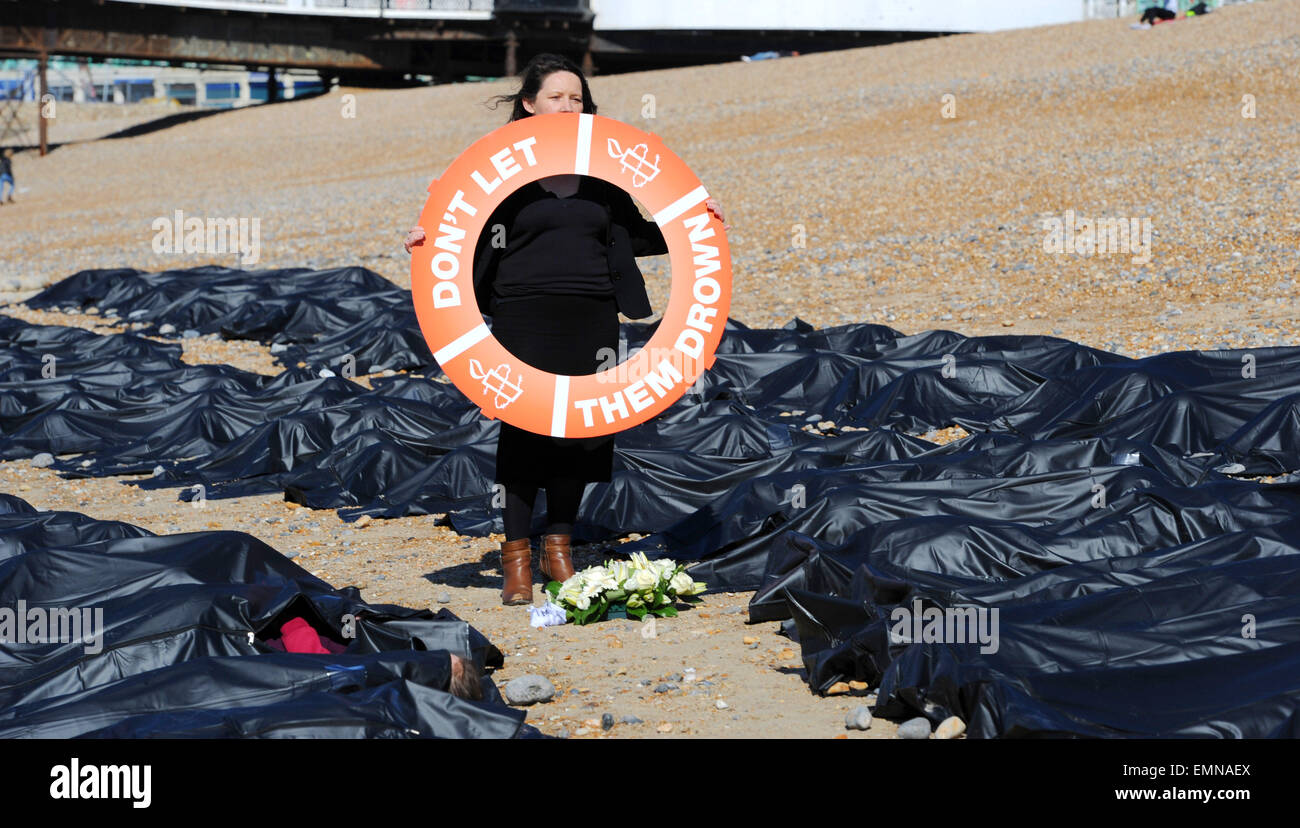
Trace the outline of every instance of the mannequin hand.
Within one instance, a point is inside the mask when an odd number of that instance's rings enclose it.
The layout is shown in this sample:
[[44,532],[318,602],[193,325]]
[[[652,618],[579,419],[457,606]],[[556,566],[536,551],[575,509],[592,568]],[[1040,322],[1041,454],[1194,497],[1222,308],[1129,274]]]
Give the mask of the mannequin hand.
[[720,205],[715,198],[708,198],[705,202],[706,209],[717,217],[719,221],[724,222],[724,230],[730,230],[731,226],[725,223],[725,218]]
[[422,227],[417,225],[409,231],[404,242],[404,247],[407,253],[411,253],[411,247],[420,245],[423,241],[425,237],[425,232]]

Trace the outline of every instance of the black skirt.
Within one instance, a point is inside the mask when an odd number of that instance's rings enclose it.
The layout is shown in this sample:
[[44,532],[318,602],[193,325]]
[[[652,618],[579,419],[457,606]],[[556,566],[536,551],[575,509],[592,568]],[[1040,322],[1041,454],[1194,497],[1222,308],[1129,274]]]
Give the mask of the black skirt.
[[[573,295],[539,295],[496,303],[491,332],[507,351],[530,365],[550,373],[574,376],[592,374],[608,364],[600,350],[607,347],[616,354],[620,335],[616,299]],[[530,485],[545,486],[551,480],[559,478],[577,479],[583,482],[609,482],[612,476],[614,435],[585,438],[559,438],[529,432],[502,422],[497,448],[495,481],[509,486]]]

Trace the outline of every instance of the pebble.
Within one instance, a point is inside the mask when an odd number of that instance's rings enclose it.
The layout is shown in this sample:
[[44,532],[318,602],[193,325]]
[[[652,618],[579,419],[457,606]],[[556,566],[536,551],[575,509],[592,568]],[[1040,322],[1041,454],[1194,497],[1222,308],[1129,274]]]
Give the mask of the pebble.
[[931,726],[929,720],[923,717],[916,717],[905,722],[899,726],[898,733],[898,738],[903,739],[928,739],[931,733]]
[[634,715],[623,715],[619,721],[623,724],[634,725],[643,723],[643,720]]
[[960,717],[955,716],[951,716],[940,723],[934,734],[936,739],[954,739],[962,735],[966,731],[966,726],[964,722]]
[[571,737],[567,728],[562,728],[556,733],[556,737],[560,739],[567,739]]
[[858,706],[847,714],[845,718],[845,729],[866,730],[870,727],[872,721],[872,715],[870,709],[865,706]]
[[551,700],[556,695],[556,687],[545,677],[533,674],[527,674],[513,679],[505,685],[504,695],[509,703],[517,705],[527,705]]
[[715,703],[715,708],[721,710],[728,709],[729,705],[724,700],[718,699]]
[[849,693],[851,689],[849,684],[843,681],[834,683],[826,692],[826,695],[841,695]]
[[611,713],[604,713],[601,718],[601,728],[607,731],[613,728],[615,720]]
[[451,602],[451,595],[446,592],[441,592],[437,597],[437,602],[443,604]]
[[670,683],[664,683],[657,686],[654,690],[655,693],[664,693],[678,689],[678,685]]
[[182,332],[182,338],[189,339],[196,338],[200,336],[200,331],[193,329],[187,329]]
[[47,452],[40,452],[32,460],[32,465],[39,468],[48,467],[54,463],[54,458],[52,454]]

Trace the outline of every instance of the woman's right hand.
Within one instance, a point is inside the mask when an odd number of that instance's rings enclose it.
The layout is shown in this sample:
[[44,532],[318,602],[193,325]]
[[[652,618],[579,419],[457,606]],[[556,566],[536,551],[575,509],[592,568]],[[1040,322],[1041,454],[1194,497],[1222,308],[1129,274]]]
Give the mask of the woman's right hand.
[[425,238],[425,232],[422,227],[417,225],[409,231],[404,242],[404,248],[409,255],[412,247],[421,244]]

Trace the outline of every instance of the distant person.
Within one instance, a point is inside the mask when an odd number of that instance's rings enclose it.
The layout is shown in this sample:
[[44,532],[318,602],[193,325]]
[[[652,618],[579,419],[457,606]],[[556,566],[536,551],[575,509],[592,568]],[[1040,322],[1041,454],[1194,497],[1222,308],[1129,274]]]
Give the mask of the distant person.
[[[13,195],[15,188],[12,165],[12,149],[6,147],[0,154],[0,204],[14,202]],[[10,191],[6,200],[4,191],[7,183]]]
[[1157,6],[1151,6],[1146,9],[1141,17],[1140,22],[1146,24],[1154,24],[1175,19],[1177,15],[1176,13],[1167,9]]
[[1139,22],[1146,24],[1155,24],[1172,20],[1177,18],[1178,0],[1163,0],[1146,9]]

